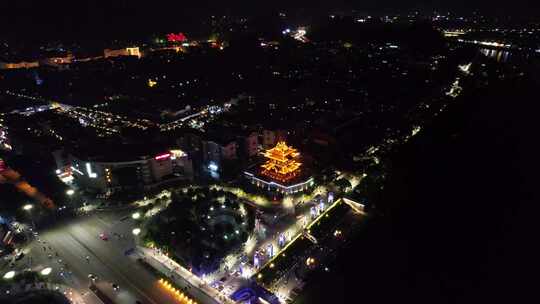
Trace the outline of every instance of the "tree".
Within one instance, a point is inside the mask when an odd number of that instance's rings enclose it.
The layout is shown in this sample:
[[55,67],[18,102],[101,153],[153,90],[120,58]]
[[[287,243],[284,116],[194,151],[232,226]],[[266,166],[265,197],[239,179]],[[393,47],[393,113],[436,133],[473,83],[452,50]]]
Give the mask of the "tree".
[[335,184],[337,188],[338,187],[341,192],[347,192],[351,190],[352,189],[352,185],[347,179],[343,178],[339,179],[333,184]]

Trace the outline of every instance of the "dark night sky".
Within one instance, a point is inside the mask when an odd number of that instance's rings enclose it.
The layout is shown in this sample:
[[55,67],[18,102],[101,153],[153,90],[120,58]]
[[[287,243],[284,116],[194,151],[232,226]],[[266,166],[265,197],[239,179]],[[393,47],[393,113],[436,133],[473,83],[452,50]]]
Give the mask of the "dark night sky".
[[326,12],[332,9],[351,8],[373,12],[395,12],[401,10],[438,8],[464,12],[479,10],[492,14],[518,16],[535,14],[540,7],[539,0],[516,0],[503,2],[492,0],[364,0],[295,1],[275,0],[270,1],[244,0],[196,0],[187,1],[159,0],[138,1],[134,0],[69,0],[2,0],[0,4],[0,35],[23,36],[27,39],[33,36],[46,39],[52,34],[52,37],[65,35],[76,37],[79,33],[84,36],[92,35],[96,38],[116,31],[127,31],[144,33],[168,29],[177,30],[191,24],[196,25],[201,15],[220,14],[234,14],[243,15],[266,14],[280,10],[301,10],[300,14],[309,15]]

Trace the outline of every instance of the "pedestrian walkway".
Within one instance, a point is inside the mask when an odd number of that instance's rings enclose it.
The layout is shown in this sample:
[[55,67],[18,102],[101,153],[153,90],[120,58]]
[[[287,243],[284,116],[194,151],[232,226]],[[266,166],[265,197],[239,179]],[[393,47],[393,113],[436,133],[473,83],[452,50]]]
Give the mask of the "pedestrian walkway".
[[[169,278],[171,278],[170,274],[173,273],[179,276],[193,287],[197,288],[199,290],[215,302],[207,304],[213,304],[217,303],[222,304],[234,304],[235,302],[217,290],[208,285],[203,280],[186,269],[165,255],[160,253],[155,250],[144,247],[138,246],[139,251],[146,257],[151,257],[145,261]],[[172,276],[172,280],[180,286],[183,284],[177,282],[178,278],[176,276]],[[205,299],[197,299],[201,302]]]

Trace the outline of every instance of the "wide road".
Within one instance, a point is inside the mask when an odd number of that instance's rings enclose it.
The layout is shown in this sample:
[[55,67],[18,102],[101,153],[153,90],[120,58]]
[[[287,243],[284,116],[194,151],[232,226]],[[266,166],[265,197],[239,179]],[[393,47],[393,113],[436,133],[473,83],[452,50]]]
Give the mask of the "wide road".
[[[122,212],[95,214],[85,218],[80,218],[64,224],[60,227],[47,230],[39,235],[40,242],[34,241],[28,254],[32,259],[31,264],[32,268],[42,268],[47,266],[53,268],[52,279],[57,280],[62,280],[64,284],[74,287],[82,294],[88,294],[90,281],[87,275],[92,274],[98,277],[96,285],[115,303],[122,304],[133,304],[137,302],[152,304],[171,303],[178,303],[169,293],[158,285],[158,277],[137,263],[134,257],[125,256],[124,251],[134,246],[131,230],[134,224],[127,211]],[[101,240],[98,235],[103,232],[108,235],[109,240]],[[112,289],[113,282],[121,287],[117,292]],[[123,238],[116,237],[114,233],[123,234]],[[86,301],[91,304],[95,301]]]

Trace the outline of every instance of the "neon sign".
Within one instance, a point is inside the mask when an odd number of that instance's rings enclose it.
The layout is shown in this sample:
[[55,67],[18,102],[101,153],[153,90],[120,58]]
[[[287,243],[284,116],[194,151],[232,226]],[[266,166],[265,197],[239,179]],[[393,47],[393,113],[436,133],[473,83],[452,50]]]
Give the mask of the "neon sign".
[[97,174],[93,172],[92,171],[91,165],[90,163],[86,163],[86,169],[89,177],[92,178],[97,178]]
[[80,175],[84,175],[84,173],[76,168],[72,166],[71,165],[71,170],[76,172],[80,174]]
[[182,33],[169,33],[168,35],[167,33],[167,38],[168,42],[183,42],[187,40],[187,37]]
[[159,155],[154,158],[156,160],[161,160],[169,158],[171,155],[170,153],[167,153]]

